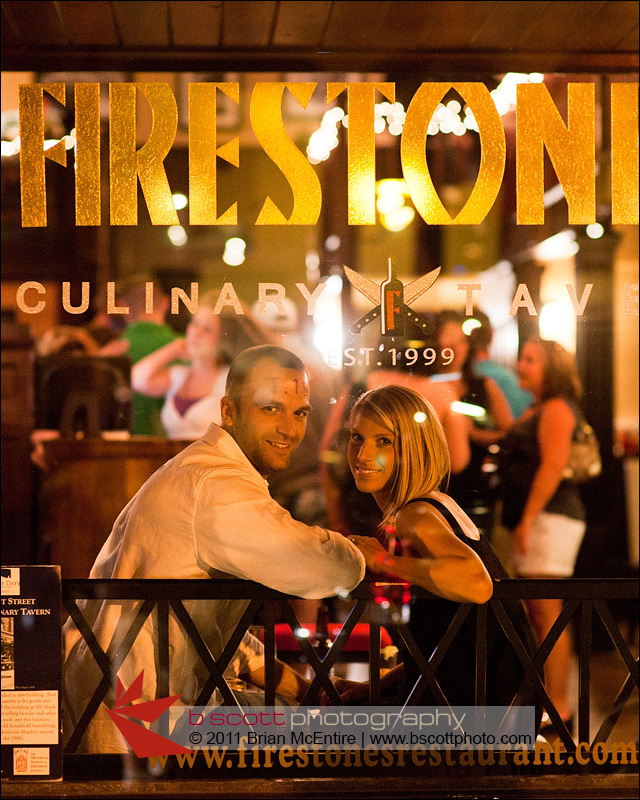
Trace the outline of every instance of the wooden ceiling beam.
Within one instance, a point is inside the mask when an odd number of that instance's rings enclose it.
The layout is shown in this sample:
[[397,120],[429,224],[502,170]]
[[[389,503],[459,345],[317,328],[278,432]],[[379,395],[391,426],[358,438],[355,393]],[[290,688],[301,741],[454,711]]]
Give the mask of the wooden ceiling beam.
[[638,70],[638,55],[633,53],[558,53],[533,52],[515,53],[493,52],[438,53],[360,52],[320,52],[314,53],[286,50],[268,52],[248,50],[206,51],[146,48],[142,51],[128,48],[88,52],[83,49],[42,47],[35,51],[29,47],[4,48],[2,55],[2,69],[8,71],[112,71],[147,72],[185,71],[206,72],[210,71],[279,72],[420,72],[434,77],[462,73],[469,75],[496,75],[508,72],[527,72],[585,74],[630,73]]

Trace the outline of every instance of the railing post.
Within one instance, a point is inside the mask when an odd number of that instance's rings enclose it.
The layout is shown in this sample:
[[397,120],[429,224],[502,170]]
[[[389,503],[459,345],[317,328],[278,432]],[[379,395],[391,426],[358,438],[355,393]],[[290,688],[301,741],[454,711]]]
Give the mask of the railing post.
[[379,608],[377,604],[372,604],[375,606],[371,609],[369,625],[369,653],[370,705],[378,705],[380,702],[380,641],[381,643],[379,612]]
[[[158,664],[156,674],[156,699],[161,698],[168,697],[170,693],[169,684],[169,600],[158,600],[157,607],[158,642]],[[159,733],[164,736],[169,736],[169,712],[165,712],[158,720],[159,726]]]
[[581,604],[580,623],[578,694],[578,741],[583,742],[589,742],[590,728],[590,662],[592,646],[592,601],[588,599],[583,599]]
[[264,601],[264,644],[265,648],[264,652],[265,660],[265,706],[275,706],[275,696],[276,692],[275,673],[276,648],[275,637],[275,600],[270,598]]
[[475,698],[476,706],[486,706],[487,657],[487,635],[488,613],[488,603],[477,606],[476,627],[476,675]]

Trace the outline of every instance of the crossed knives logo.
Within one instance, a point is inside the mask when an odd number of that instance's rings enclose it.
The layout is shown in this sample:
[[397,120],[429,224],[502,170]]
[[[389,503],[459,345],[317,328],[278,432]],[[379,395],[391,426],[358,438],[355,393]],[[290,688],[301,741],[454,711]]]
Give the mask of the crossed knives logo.
[[129,688],[125,689],[119,678],[117,678],[116,697],[116,703],[113,710],[106,710],[116,726],[138,758],[191,753],[192,751],[176,743],[169,739],[133,722],[131,718],[152,723],[174,703],[181,695],[177,695],[131,705],[126,705],[142,696],[144,669],[134,681]]
[[359,334],[365,326],[380,317],[382,336],[389,338],[403,336],[405,319],[411,320],[425,333],[432,332],[433,326],[429,320],[410,308],[411,304],[428,290],[434,283],[440,272],[440,267],[405,285],[396,277],[394,268],[389,258],[389,272],[387,280],[379,284],[354,271],[348,267],[344,266],[345,275],[357,291],[376,304],[375,308],[350,325],[350,333]]

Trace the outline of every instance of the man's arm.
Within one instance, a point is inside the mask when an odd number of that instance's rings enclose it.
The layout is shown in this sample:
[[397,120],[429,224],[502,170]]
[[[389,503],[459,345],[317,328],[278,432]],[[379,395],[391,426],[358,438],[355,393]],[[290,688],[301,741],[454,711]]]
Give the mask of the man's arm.
[[[359,682],[340,678],[336,678],[332,681],[339,694],[344,705],[360,705],[369,698],[370,688],[370,682]],[[396,688],[404,679],[405,663],[401,663],[381,676],[379,688],[381,696],[391,692],[398,693]],[[321,690],[318,700],[319,705],[326,706],[331,703],[325,690]]]
[[[265,669],[264,644],[247,630],[234,656],[233,662],[229,666],[228,672],[260,688],[265,688]],[[299,702],[310,684],[287,665],[276,658],[275,667],[276,694],[292,701]]]
[[199,487],[194,518],[194,529],[198,560],[206,568],[221,570],[236,577],[257,582],[284,593],[307,598],[321,598],[352,590],[364,578],[365,562],[359,550],[341,534],[298,522],[269,496],[267,486],[240,469],[228,468],[216,472],[214,477],[204,480]]

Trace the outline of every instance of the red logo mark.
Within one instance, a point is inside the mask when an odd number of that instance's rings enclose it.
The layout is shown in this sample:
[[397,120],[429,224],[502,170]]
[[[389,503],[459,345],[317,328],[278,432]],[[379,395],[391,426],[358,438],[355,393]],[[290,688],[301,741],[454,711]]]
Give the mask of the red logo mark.
[[113,710],[106,710],[120,732],[134,752],[140,758],[191,753],[192,751],[163,736],[155,733],[142,726],[132,722],[130,718],[153,723],[181,696],[177,695],[128,706],[127,704],[142,697],[142,692],[144,669],[126,691],[119,678],[117,678],[117,699]]

